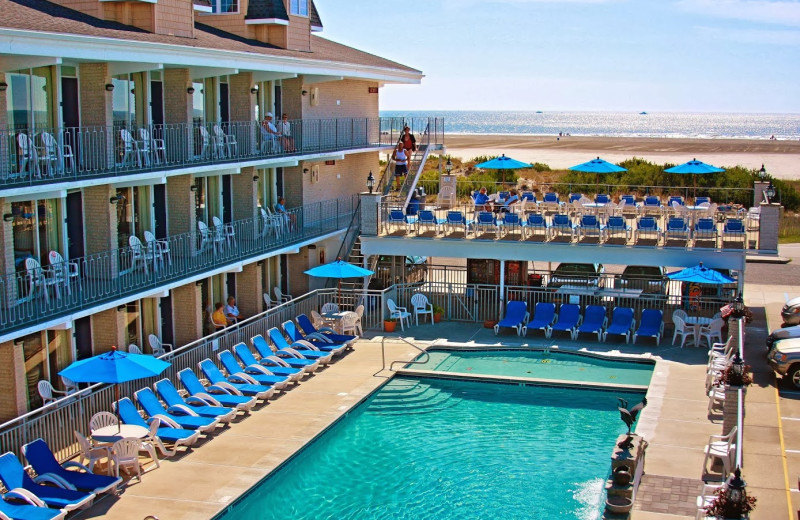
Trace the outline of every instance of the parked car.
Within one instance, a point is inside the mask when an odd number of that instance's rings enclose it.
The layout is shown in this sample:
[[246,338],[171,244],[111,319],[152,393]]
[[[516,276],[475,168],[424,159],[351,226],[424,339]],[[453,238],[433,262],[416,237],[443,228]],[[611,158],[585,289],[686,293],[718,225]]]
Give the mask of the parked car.
[[771,351],[773,346],[777,340],[782,340],[792,338],[800,338],[800,326],[791,326],[780,328],[775,330],[767,337],[766,344],[768,351]]
[[775,341],[773,347],[768,356],[768,363],[776,373],[782,376],[785,383],[797,389],[800,389],[800,338],[789,338]]
[[796,325],[800,324],[800,296],[787,301],[782,309],[781,314],[785,326],[788,325]]
[[422,283],[425,281],[427,272],[427,257],[421,256],[380,256],[372,279],[369,288],[381,290],[397,283]]
[[602,264],[577,263],[560,263],[552,273],[548,283],[548,287],[558,288],[564,286],[589,287],[602,288],[604,285],[603,273],[604,275],[604,268]]
[[615,281],[615,289],[627,289],[642,290],[642,294],[648,295],[661,294],[666,294],[667,283],[666,272],[666,268],[658,266],[627,265],[621,274]]

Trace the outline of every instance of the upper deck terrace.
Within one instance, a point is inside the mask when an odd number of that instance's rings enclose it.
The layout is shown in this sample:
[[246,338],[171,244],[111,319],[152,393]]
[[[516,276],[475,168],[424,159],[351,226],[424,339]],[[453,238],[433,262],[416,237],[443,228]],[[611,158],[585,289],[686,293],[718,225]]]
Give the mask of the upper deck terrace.
[[[55,189],[67,189],[114,182],[134,182],[151,178],[219,170],[223,168],[296,166],[301,160],[321,160],[335,156],[393,147],[408,120],[400,118],[337,118],[333,119],[305,119],[289,121],[291,137],[286,139],[268,134],[259,122],[249,121],[208,124],[185,124],[134,126],[98,126],[10,130],[0,131],[0,196],[24,195]],[[412,122],[422,143],[443,143],[444,121],[438,118],[417,119]]]

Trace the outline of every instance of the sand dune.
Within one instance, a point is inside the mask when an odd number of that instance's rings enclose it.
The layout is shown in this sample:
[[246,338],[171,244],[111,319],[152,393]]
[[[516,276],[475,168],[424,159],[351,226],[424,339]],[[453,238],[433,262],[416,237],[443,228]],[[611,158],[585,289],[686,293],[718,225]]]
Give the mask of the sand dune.
[[741,166],[759,169],[763,163],[769,174],[782,179],[800,179],[800,141],[785,141],[726,139],[571,137],[517,136],[485,135],[446,135],[445,142],[448,154],[466,159],[482,155],[494,155],[503,153],[522,161],[547,163],[553,169],[563,169],[589,160],[597,156],[613,162],[617,162],[634,156],[658,163],[682,163],[694,158],[719,166]]

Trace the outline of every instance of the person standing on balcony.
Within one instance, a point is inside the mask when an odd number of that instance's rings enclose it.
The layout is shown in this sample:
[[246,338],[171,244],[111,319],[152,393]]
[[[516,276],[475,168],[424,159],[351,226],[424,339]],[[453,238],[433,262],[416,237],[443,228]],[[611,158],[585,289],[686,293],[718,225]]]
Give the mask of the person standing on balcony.
[[288,118],[288,114],[284,113],[283,112],[281,121],[278,122],[278,131],[282,138],[282,143],[284,151],[290,153],[295,152],[294,140],[291,133],[291,125]]
[[392,155],[392,158],[395,162],[395,180],[396,188],[399,192],[402,186],[403,178],[408,172],[407,164],[408,162],[408,156],[401,140],[398,144]]

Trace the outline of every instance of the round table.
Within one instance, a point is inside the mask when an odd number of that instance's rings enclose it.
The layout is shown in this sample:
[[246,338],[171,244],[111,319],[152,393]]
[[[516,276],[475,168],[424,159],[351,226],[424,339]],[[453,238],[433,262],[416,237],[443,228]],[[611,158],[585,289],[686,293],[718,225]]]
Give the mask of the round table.
[[149,434],[149,429],[141,426],[135,425],[124,424],[120,425],[112,425],[93,430],[91,435],[92,439],[98,442],[109,443],[113,443],[123,438],[134,438],[141,439],[145,437]]

